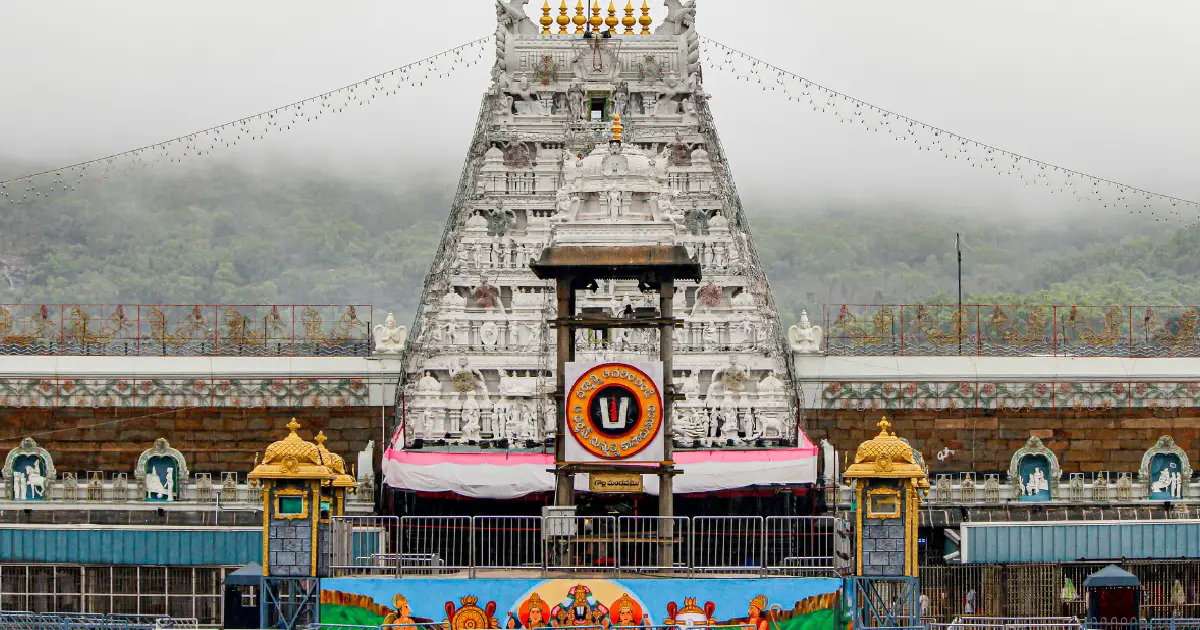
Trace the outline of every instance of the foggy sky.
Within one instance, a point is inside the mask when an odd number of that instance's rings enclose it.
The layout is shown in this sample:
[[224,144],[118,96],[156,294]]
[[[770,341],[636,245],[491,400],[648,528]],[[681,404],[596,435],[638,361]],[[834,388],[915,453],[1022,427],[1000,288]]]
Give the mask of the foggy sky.
[[[699,32],[838,90],[957,133],[1032,157],[1170,195],[1200,200],[1200,83],[1200,39],[1193,35],[1200,13],[1196,0],[1010,0],[1003,2],[956,0],[830,2],[826,0],[697,0]],[[121,1],[117,2],[2,0],[0,15],[0,156],[52,167],[152,143],[314,95],[491,33],[495,28],[494,0],[289,0]],[[1061,207],[1062,197],[947,160],[805,108],[710,69],[705,84],[744,201],[785,210],[844,204],[897,202],[950,209],[1013,210],[1027,215]],[[415,170],[443,172],[447,188],[455,184],[487,79],[491,51],[485,64],[386,99],[202,158],[205,162],[234,160],[257,165],[298,164],[405,181]],[[536,21],[542,3],[532,0],[529,13]],[[656,0],[653,13],[659,20],[666,13]],[[1070,203],[1088,212],[1112,211]]]

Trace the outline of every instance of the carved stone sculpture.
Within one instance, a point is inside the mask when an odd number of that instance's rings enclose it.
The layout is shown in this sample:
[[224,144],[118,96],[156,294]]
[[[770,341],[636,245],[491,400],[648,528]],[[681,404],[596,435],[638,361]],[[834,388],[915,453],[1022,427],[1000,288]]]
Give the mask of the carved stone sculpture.
[[383,354],[398,354],[403,351],[406,342],[408,329],[404,326],[398,326],[392,312],[389,311],[384,324],[374,326],[375,352]]
[[435,395],[441,393],[441,383],[427,371],[418,382],[418,392],[427,395]]
[[819,353],[822,339],[822,330],[820,326],[812,325],[809,320],[806,311],[802,311],[799,324],[789,327],[789,342],[792,352],[799,354],[808,354]]
[[528,16],[524,8],[529,0],[511,0],[507,2],[496,0],[497,8],[498,27],[510,33],[521,35],[537,35],[539,31],[538,27]]
[[664,0],[669,13],[655,31],[655,35],[680,35],[693,28],[696,16],[696,10],[694,4],[694,0],[690,2],[685,2],[681,0]]

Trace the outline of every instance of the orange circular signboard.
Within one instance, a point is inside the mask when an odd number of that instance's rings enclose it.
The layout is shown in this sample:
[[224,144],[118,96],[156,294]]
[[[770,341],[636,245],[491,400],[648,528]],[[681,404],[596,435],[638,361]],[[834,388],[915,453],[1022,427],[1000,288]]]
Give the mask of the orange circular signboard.
[[640,368],[625,363],[604,363],[588,369],[571,385],[567,395],[567,431],[584,450],[597,458],[616,461],[628,459],[645,450],[662,430],[663,397],[654,380]]

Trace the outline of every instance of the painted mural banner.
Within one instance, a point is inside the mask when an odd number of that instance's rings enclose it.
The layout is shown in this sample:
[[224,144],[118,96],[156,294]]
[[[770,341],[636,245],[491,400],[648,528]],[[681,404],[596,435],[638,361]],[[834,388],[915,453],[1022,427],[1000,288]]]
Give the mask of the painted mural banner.
[[410,579],[334,578],[321,580],[320,623],[377,627],[381,624],[428,624],[441,630],[471,630],[564,627],[616,628],[642,626],[710,626],[765,630],[830,630],[846,628],[841,602],[842,580],[833,578],[757,579],[640,579],[620,580],[598,579]]

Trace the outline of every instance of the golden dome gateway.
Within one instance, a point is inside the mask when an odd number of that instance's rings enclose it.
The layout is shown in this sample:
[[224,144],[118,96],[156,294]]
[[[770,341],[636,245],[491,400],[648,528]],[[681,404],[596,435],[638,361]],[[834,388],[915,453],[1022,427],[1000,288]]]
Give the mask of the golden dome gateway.
[[881,430],[878,436],[861,444],[857,450],[853,464],[844,473],[845,478],[906,478],[926,480],[927,485],[927,473],[920,457],[911,445],[888,430],[890,424],[885,417],[878,424]]
[[251,479],[302,479],[333,480],[337,476],[326,464],[318,446],[299,437],[297,431],[301,425],[293,418],[286,427],[290,430],[289,435],[267,447],[263,460],[248,476]]

